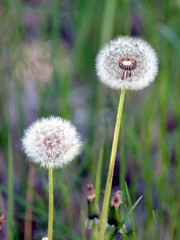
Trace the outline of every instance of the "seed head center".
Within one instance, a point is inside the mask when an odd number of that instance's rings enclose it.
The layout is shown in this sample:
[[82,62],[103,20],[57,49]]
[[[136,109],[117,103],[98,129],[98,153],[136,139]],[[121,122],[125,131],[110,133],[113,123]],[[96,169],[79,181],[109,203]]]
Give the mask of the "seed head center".
[[43,143],[46,148],[46,152],[48,157],[53,158],[57,156],[60,152],[61,145],[61,141],[57,135],[52,135],[47,137],[46,137],[43,142]]
[[135,69],[137,66],[137,62],[135,58],[131,57],[124,57],[120,58],[118,63],[119,67],[120,68],[124,70],[123,74],[121,78],[123,80],[125,77],[126,79],[131,77],[132,73],[131,71]]
[[125,66],[131,66],[132,64],[133,63],[129,60],[125,61],[127,60],[123,61],[122,65],[123,64]]

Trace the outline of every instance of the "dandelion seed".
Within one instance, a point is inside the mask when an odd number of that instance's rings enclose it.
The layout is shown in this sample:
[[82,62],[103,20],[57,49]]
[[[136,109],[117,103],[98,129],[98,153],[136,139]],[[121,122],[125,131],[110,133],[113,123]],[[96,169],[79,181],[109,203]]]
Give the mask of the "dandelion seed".
[[105,84],[111,88],[118,89],[129,89],[136,90],[141,89],[148,86],[155,78],[157,74],[158,70],[158,61],[156,53],[150,45],[145,41],[140,38],[132,37],[120,36],[114,40],[110,41],[110,43],[105,45],[102,49],[97,56],[96,62],[96,66],[97,74],[101,81]]
[[50,117],[48,118],[43,118],[38,120],[34,123],[25,131],[25,135],[22,141],[23,147],[26,154],[33,162],[38,163],[43,167],[49,168],[52,167],[54,168],[61,167],[71,161],[75,156],[79,154],[81,147],[81,140],[80,136],[77,132],[75,127],[68,121],[64,120],[59,117]]

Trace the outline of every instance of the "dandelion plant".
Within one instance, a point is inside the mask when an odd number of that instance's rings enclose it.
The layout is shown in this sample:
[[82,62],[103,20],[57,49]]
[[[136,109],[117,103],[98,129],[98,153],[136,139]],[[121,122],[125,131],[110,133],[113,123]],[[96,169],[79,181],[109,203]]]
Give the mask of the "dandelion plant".
[[35,163],[39,163],[41,166],[49,169],[49,206],[48,229],[48,240],[53,240],[53,168],[57,168],[62,167],[66,164],[70,162],[76,155],[80,153],[81,145],[81,139],[76,129],[70,122],[63,119],[59,117],[50,117],[48,118],[43,118],[38,120],[34,123],[25,131],[25,135],[22,141],[24,150],[27,156]]
[[111,41],[102,48],[97,56],[96,62],[96,66],[97,74],[101,82],[105,84],[109,87],[115,89],[122,89],[120,97],[118,110],[115,127],[111,154],[106,185],[101,216],[100,225],[99,240],[104,240],[105,230],[105,224],[106,226],[108,208],[111,189],[114,170],[114,167],[117,149],[122,113],[126,89],[135,90],[139,90],[147,87],[150,83],[154,81],[158,71],[158,61],[156,53],[152,47],[145,41],[140,38],[135,37],[123,36],[119,36],[119,37]]

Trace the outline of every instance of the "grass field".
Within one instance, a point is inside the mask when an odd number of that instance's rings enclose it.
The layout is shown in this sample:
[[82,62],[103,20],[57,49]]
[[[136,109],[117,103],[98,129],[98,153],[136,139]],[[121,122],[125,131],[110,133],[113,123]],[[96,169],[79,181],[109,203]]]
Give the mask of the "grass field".
[[[83,240],[90,239],[90,231],[84,229],[84,221],[87,216],[87,192],[86,185],[92,182],[97,188],[97,196],[101,207],[105,187],[119,96],[120,92],[109,89],[97,80],[95,68],[95,59],[99,50],[105,43],[119,35],[131,35],[140,36],[151,44],[158,54],[159,62],[159,73],[154,83],[149,87],[140,91],[130,91],[126,92],[119,143],[112,188],[112,193],[119,189],[123,191],[122,215],[126,215],[130,208],[125,183],[127,183],[132,205],[142,195],[143,197],[136,207],[133,212],[136,234],[129,234],[115,239],[160,240],[180,240],[180,189],[179,185],[180,179],[180,69],[179,65],[180,51],[180,4],[179,0],[156,0],[78,0],[74,1],[46,0],[5,0],[0,2],[0,134],[0,212],[6,216],[6,220],[3,224],[0,233],[0,239],[8,240],[31,239],[37,240],[46,235],[48,216],[48,174],[47,170],[29,163],[22,150],[21,141],[24,131],[36,118],[52,115],[56,115],[71,120],[77,127],[83,138],[83,153],[66,168],[54,170],[54,203],[55,207],[54,222],[54,240]],[[97,168],[98,164],[102,160],[102,168]],[[24,226],[25,218],[27,226],[26,231]],[[32,226],[32,238],[27,236],[31,233]],[[32,222],[30,218],[32,212]]]

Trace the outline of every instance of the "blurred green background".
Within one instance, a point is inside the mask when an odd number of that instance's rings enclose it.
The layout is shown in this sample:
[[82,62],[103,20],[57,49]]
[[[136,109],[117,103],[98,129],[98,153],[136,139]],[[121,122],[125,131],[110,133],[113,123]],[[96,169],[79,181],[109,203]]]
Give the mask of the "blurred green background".
[[[84,228],[84,220],[87,216],[86,209],[86,184],[91,183],[95,184],[97,179],[97,189],[100,185],[100,204],[102,202],[110,154],[119,96],[120,92],[109,89],[102,85],[97,78],[95,70],[95,59],[98,51],[105,43],[119,35],[131,35],[140,36],[149,42],[155,49],[159,58],[159,73],[154,83],[146,89],[135,92],[127,91],[120,134],[119,148],[116,161],[112,192],[121,188],[124,194],[122,207],[125,213],[129,208],[127,198],[124,189],[124,182],[127,182],[133,204],[143,194],[143,198],[134,211],[137,240],[180,240],[180,189],[179,185],[180,179],[180,71],[179,63],[180,55],[180,0],[158,0],[77,0],[71,1],[61,0],[5,0],[0,2],[0,180],[0,213],[4,214],[7,218],[0,232],[0,239],[7,240],[31,239],[31,221],[29,217],[32,210],[32,239],[36,240],[46,236],[48,212],[48,183],[47,170],[30,164],[22,152],[21,139],[25,128],[38,118],[44,116],[57,115],[70,120],[76,125],[83,138],[84,144],[83,153],[73,163],[62,169],[55,170],[54,175],[55,209],[54,232],[54,239],[76,240],[85,239]],[[103,154],[102,171],[96,177],[98,161]],[[28,225],[25,231],[25,217]],[[87,240],[89,234],[87,230]]]

